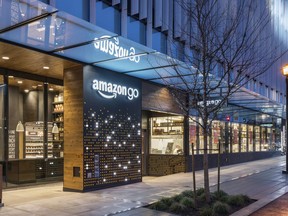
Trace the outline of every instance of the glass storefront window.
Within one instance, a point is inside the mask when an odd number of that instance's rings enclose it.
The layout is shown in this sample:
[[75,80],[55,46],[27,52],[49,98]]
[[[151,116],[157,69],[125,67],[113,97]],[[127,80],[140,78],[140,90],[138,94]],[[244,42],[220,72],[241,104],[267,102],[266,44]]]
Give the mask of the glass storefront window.
[[220,141],[221,145],[222,143],[221,150],[224,151],[224,147],[223,145],[225,142],[223,135],[222,135],[224,131],[225,123],[223,122],[218,121],[214,121],[213,123],[212,132],[212,144],[213,145],[209,146],[210,150],[209,152],[214,154],[218,153],[218,147]]
[[183,154],[183,117],[181,116],[169,116],[167,117],[158,117],[152,118],[150,119],[151,129],[151,142],[150,153],[153,154],[174,154],[176,155]]
[[195,122],[191,121],[189,123],[189,153],[192,154],[192,142],[194,146],[194,154],[196,154],[197,146],[197,124]]
[[239,152],[239,124],[235,123],[232,123],[232,128],[231,126],[232,134],[231,132],[232,138],[232,153],[236,153]]
[[241,142],[240,140],[241,144],[241,152],[247,152],[247,125],[242,124],[241,127]]
[[248,126],[248,150],[249,152],[253,152],[254,151],[253,146],[253,141],[254,143],[253,136],[253,126],[249,125]]
[[[43,83],[35,81],[9,76],[9,130],[8,132],[10,141],[15,137],[15,151],[13,157],[11,151],[9,154],[9,159],[19,159],[44,158],[44,123],[43,125],[44,117],[44,104]],[[24,128],[24,131],[17,131],[19,128],[19,126]]]
[[259,126],[255,126],[254,130],[255,136],[255,141],[254,139],[255,145],[255,151],[260,151],[260,127]]
[[[4,161],[4,95],[5,87],[4,83],[3,76],[0,76],[0,161]],[[8,146],[9,152],[7,152],[13,154],[11,155],[12,157],[16,154],[14,153],[15,149],[15,138],[14,140],[12,136],[12,140],[8,140]]]
[[48,114],[49,112],[48,119],[48,120],[52,125],[53,126],[51,131],[48,131],[48,141],[50,138],[52,147],[51,155],[54,159],[55,158],[63,157],[64,137],[64,111],[63,107],[64,103],[63,88],[63,86],[61,86],[53,85],[49,84],[48,91],[48,103],[49,107]]
[[261,147],[260,145],[261,151],[268,151],[268,147],[267,136],[267,132],[266,127],[261,127]]

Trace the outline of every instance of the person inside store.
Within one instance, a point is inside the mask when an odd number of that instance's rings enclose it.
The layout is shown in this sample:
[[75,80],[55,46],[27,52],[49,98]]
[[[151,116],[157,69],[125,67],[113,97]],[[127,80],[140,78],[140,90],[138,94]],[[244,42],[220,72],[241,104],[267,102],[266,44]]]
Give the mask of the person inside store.
[[179,146],[181,145],[176,145],[175,150],[174,148],[173,154],[178,154],[179,155],[183,153],[183,151],[181,147]]

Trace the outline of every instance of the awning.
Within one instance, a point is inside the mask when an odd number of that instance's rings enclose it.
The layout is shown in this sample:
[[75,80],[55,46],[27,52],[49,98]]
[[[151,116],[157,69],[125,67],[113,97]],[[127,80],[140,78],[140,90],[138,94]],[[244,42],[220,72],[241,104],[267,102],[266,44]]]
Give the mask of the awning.
[[[185,89],[191,80],[197,70],[180,61],[140,44],[132,41],[82,20],[36,0],[2,0],[0,6],[0,40],[10,43],[17,44],[52,55],[71,59],[86,64],[93,65],[104,68],[157,83]],[[230,99],[228,104],[232,104],[241,107],[279,117],[284,117],[283,105],[273,102],[266,98],[243,89],[238,92]],[[199,87],[202,87],[200,82]]]

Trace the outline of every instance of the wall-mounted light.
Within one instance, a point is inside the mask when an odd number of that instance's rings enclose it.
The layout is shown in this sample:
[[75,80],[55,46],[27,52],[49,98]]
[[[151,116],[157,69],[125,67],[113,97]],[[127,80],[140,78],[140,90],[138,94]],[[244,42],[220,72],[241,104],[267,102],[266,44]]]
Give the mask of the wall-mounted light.
[[24,127],[21,121],[19,121],[16,127],[16,132],[24,132]]
[[59,129],[56,123],[55,122],[52,128],[52,133],[54,134],[58,134],[59,133]]

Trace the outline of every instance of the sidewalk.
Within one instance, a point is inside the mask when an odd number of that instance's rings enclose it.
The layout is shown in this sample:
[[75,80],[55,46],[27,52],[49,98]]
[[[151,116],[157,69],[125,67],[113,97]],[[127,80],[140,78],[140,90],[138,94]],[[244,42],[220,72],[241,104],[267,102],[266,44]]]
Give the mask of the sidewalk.
[[[168,215],[170,214],[151,211],[141,207],[160,199],[165,196],[172,196],[179,193],[184,190],[192,189],[192,173],[180,173],[172,175],[160,177],[144,177],[143,182],[134,184],[85,193],[65,192],[62,191],[63,183],[56,183],[32,187],[13,189],[5,189],[3,193],[3,199],[4,207],[0,209],[0,215],[11,216],[21,215],[25,216],[36,215],[47,216],[54,215],[61,216],[76,215],[80,216],[95,215],[111,215],[116,214],[120,216],[129,215]],[[285,156],[273,158],[223,167],[221,169],[221,189],[230,194],[246,194],[252,198],[258,200],[254,206],[252,213],[287,192],[288,177],[282,173],[282,166],[286,165]],[[203,187],[203,171],[196,171],[196,180],[197,188]],[[217,181],[217,169],[210,169],[210,185],[216,185]],[[246,209],[246,213],[241,215],[249,215],[252,210]],[[216,190],[216,186],[212,186],[211,190]]]

